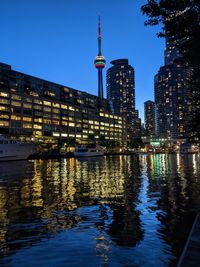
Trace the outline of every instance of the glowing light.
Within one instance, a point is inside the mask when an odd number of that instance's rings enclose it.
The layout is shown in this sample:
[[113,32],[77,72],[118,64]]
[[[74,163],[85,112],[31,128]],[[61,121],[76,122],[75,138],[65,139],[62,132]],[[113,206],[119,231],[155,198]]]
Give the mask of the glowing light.
[[104,57],[100,55],[99,55],[95,57],[94,63],[96,68],[101,68],[99,67],[103,68],[105,67],[105,65],[106,61]]

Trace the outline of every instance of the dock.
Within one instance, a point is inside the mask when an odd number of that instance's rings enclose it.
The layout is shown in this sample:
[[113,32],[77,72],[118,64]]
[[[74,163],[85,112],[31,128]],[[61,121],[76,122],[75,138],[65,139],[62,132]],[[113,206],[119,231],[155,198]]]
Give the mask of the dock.
[[200,212],[199,212],[196,217],[191,230],[184,248],[181,256],[178,263],[177,267],[199,267],[200,265]]

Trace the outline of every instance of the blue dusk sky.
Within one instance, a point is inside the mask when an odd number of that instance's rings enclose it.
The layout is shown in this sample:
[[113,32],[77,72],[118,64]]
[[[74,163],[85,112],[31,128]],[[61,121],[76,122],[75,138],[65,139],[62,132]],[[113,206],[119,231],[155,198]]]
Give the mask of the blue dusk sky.
[[164,52],[165,40],[158,38],[155,33],[159,31],[158,27],[148,27],[144,26],[144,22],[147,18],[141,14],[140,7],[147,1],[143,0],[5,0],[7,1],[0,0],[0,7],[1,12],[0,21],[0,34],[1,38],[0,47],[0,62],[6,63],[12,65],[12,69],[25,73],[96,95],[97,95],[97,71],[94,66],[94,59],[97,54],[97,32],[98,16],[101,15],[102,45],[102,52],[106,59],[106,66],[103,71],[104,83],[104,94],[106,97],[106,70],[111,66],[110,61],[115,59],[124,58],[128,58],[129,64],[133,66],[135,70],[135,80],[136,106],[139,111],[140,116],[143,121],[144,105],[144,101],[154,99],[154,76],[163,64],[164,60]]

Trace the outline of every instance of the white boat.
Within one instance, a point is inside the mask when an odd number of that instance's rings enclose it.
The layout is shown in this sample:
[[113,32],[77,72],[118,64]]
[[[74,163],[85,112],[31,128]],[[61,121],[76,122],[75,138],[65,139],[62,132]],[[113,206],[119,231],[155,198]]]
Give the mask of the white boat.
[[0,136],[0,161],[20,160],[23,160],[28,158],[31,154],[35,152],[35,144],[29,143],[25,143],[18,141],[10,139],[4,136]]
[[74,152],[74,156],[77,157],[91,157],[102,156],[104,155],[104,151],[102,147],[97,145],[98,146],[93,147],[81,146],[76,148]]

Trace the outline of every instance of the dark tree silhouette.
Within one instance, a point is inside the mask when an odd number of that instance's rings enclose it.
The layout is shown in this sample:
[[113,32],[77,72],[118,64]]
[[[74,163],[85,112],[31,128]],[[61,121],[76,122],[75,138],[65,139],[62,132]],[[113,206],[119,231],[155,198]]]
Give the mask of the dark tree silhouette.
[[186,64],[189,64],[193,69],[193,73],[190,84],[192,95],[192,106],[193,108],[191,116],[191,122],[188,130],[189,132],[189,136],[194,140],[200,141],[200,128],[199,126],[200,110],[200,55],[199,51],[200,45],[200,0],[148,0],[146,4],[141,7],[142,13],[150,18],[144,23],[147,25],[162,25],[161,32],[157,33],[159,37],[168,37],[180,51]]

